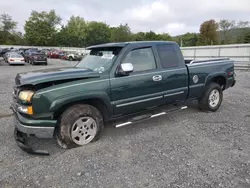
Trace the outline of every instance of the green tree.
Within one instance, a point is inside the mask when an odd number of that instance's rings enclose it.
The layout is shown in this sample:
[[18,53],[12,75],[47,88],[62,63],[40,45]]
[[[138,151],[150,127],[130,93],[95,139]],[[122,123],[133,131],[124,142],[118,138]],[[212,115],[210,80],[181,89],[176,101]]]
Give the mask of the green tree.
[[145,33],[143,32],[139,32],[132,35],[132,40],[137,41],[144,41],[145,39]]
[[249,31],[249,25],[250,25],[249,21],[240,21],[238,22],[236,27],[239,29],[240,29],[239,32],[237,39],[237,41],[235,42],[240,43],[244,43],[245,39],[245,35],[247,35]]
[[26,45],[26,41],[25,41],[22,33],[20,32],[13,32],[10,37],[10,43],[8,44],[13,45]]
[[150,31],[148,32],[146,32],[145,35],[145,40],[151,41],[154,40],[160,40],[160,36],[155,33],[156,32]]
[[64,38],[66,38],[67,42],[65,43],[69,46],[74,47],[84,47],[86,46],[87,30],[87,24],[84,19],[84,18],[77,16],[71,16],[71,17],[66,26],[65,27],[65,31],[64,29],[63,34],[65,34]]
[[110,29],[108,25],[104,23],[95,21],[93,21],[88,23],[87,24],[87,29],[86,40],[86,44],[87,46],[94,45],[98,44],[105,43],[109,42],[111,34]]
[[2,31],[6,31],[10,32],[14,30],[15,28],[16,30],[17,22],[13,21],[11,16],[5,13],[0,16],[1,24],[1,29]]
[[211,19],[211,20],[206,21],[202,23],[200,27],[199,44],[204,45],[213,45],[218,44],[218,34],[217,29],[218,31],[218,25],[215,20]]
[[173,40],[171,36],[167,33],[161,33],[163,34],[159,34],[159,40],[168,41],[172,41]]
[[234,27],[235,29],[235,21],[230,21],[225,19],[221,19],[223,20],[220,20],[218,24],[219,24],[219,28],[221,33],[220,34],[220,43],[223,44],[228,44],[232,42],[230,39],[231,38],[230,33],[230,29],[231,31]]
[[0,16],[0,43],[3,44],[10,44],[14,41],[11,40],[13,39],[12,34],[16,28],[17,24],[17,22],[13,21],[11,16],[5,13],[1,15]]
[[138,41],[155,40],[159,40],[168,41],[172,40],[172,37],[167,33],[157,34],[152,31],[150,31],[145,33],[143,32],[139,32],[135,34],[133,34],[133,40]]
[[53,39],[55,36],[57,32],[57,27],[60,23],[61,19],[58,15],[57,16],[54,10],[52,10],[49,12],[41,11],[43,12],[32,11],[31,16],[30,15],[28,22],[27,20],[24,27],[25,33],[25,38],[28,44],[33,45],[39,45],[44,46],[53,45],[54,40]]
[[[199,38],[198,39],[199,35],[195,33],[189,33],[189,32],[185,34],[180,37],[179,40],[181,40],[182,40],[182,45],[183,47],[188,46],[196,46]],[[181,45],[181,41],[180,41],[180,45]]]
[[59,31],[59,32],[56,33],[53,38],[54,40],[53,39],[53,44],[55,44],[57,46],[69,46],[69,39],[66,29],[64,25],[62,25]]
[[250,32],[249,32],[245,34],[244,39],[244,43],[250,43]]
[[110,41],[113,42],[123,42],[132,40],[132,33],[130,28],[127,24],[123,25],[121,24],[117,27],[113,27],[111,28],[111,32]]

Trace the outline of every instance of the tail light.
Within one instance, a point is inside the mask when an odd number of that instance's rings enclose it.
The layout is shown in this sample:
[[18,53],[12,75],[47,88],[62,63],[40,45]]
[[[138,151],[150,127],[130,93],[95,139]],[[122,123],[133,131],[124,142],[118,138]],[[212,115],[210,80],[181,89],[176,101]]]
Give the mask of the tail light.
[[14,59],[9,59],[9,61],[14,61]]
[[24,59],[21,59],[21,61],[24,61]]

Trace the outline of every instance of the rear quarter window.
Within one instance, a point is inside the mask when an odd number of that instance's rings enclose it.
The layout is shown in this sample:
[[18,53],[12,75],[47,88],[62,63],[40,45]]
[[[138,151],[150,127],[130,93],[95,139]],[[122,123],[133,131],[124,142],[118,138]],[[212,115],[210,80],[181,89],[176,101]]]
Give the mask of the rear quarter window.
[[175,46],[171,44],[157,44],[156,47],[160,58],[161,64],[163,68],[170,68],[179,67],[179,61],[178,52],[176,50]]

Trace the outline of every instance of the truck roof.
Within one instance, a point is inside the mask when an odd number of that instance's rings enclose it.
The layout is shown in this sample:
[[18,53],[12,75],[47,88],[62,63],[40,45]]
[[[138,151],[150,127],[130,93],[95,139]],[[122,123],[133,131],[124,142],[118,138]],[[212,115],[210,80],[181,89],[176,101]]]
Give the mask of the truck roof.
[[110,47],[124,47],[129,44],[139,44],[143,45],[152,44],[160,44],[164,43],[167,44],[165,43],[170,44],[176,44],[176,42],[170,41],[130,41],[128,42],[122,42],[112,43],[108,43],[96,45],[90,46],[86,48],[89,49],[97,48]]

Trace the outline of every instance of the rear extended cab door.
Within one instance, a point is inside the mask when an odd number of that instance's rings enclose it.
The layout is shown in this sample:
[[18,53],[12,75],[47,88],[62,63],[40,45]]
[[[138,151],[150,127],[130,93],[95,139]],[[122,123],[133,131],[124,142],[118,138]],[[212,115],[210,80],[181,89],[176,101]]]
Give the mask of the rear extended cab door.
[[164,103],[167,104],[171,104],[175,103],[184,102],[186,99],[188,95],[189,88],[188,83],[188,71],[184,61],[184,59],[180,49],[178,45],[175,43],[169,42],[171,43],[156,43],[154,47],[155,47],[156,55],[156,59],[159,65],[160,69],[158,73],[158,75],[163,78],[160,82],[162,89],[164,92]]

